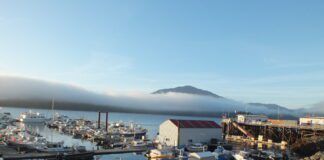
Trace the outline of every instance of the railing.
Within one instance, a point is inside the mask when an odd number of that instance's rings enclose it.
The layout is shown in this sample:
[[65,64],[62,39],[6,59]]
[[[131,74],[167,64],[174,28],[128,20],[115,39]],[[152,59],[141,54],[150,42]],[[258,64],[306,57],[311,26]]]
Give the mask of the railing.
[[264,126],[279,127],[294,128],[304,129],[317,130],[324,130],[324,125],[301,125],[295,124],[297,125],[281,124],[272,124],[268,122],[260,122],[256,123],[254,122],[252,123],[240,123],[243,124],[249,125]]

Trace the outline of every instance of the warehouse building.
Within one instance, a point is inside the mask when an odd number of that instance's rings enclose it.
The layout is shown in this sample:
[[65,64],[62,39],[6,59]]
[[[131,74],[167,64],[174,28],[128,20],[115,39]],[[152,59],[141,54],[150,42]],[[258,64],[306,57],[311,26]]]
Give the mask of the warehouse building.
[[222,137],[222,130],[220,125],[213,121],[199,120],[185,120],[169,119],[162,123],[159,128],[159,137],[158,135],[160,142],[161,142],[169,146],[183,146],[188,145],[194,143],[209,143],[211,139],[216,139],[220,140]]

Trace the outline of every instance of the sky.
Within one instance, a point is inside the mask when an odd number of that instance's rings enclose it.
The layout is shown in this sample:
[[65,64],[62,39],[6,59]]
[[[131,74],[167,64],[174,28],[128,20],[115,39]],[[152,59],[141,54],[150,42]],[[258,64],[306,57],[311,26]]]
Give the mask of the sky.
[[217,1],[175,0],[154,1],[144,0],[88,1],[82,0],[32,1],[0,0],[0,75],[28,77],[80,86],[89,90],[101,93],[149,93],[162,88],[167,88],[185,85],[190,85],[211,91],[219,95],[243,102],[277,103],[291,108],[295,108],[307,106],[324,101],[324,2],[319,0],[309,1],[290,0],[284,1],[275,0],[271,1]]

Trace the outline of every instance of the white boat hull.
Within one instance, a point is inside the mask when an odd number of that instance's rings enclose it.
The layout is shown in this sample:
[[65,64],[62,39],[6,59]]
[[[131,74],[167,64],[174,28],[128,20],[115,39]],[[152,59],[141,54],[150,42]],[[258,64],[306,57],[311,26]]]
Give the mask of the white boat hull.
[[21,117],[20,121],[26,123],[44,123],[48,120],[47,119],[43,118],[28,118],[22,119]]

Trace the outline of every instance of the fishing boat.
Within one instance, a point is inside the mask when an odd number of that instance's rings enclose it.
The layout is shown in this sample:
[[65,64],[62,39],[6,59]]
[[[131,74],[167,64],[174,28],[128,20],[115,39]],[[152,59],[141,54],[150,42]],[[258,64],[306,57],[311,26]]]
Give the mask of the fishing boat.
[[48,120],[45,116],[44,114],[37,112],[32,112],[31,110],[28,112],[24,112],[20,114],[19,119],[20,122],[29,123],[44,123]]

